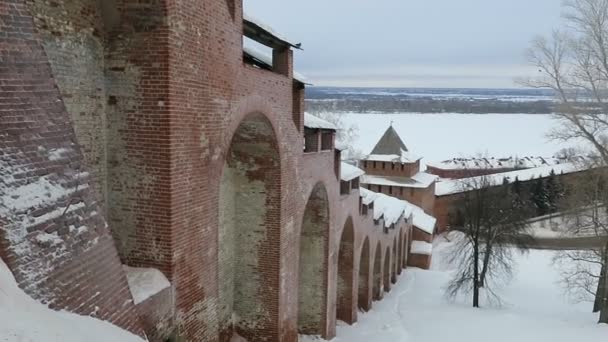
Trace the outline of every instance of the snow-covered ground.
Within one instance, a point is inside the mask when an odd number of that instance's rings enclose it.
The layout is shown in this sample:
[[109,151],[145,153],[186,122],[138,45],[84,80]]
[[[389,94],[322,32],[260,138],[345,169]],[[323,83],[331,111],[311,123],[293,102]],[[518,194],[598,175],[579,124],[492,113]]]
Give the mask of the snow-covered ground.
[[145,342],[141,338],[106,322],[90,317],[81,316],[63,311],[54,311],[34,300],[19,289],[12,274],[0,258],[0,341],[15,342]]
[[[339,324],[334,342],[393,342],[397,341],[428,342],[450,341],[459,342],[529,342],[599,342],[608,339],[608,325],[596,325],[597,316],[591,313],[591,303],[571,303],[558,285],[559,273],[552,264],[553,251],[532,251],[526,255],[518,255],[516,271],[513,280],[498,292],[504,301],[503,306],[489,306],[479,309],[472,308],[468,298],[451,302],[444,297],[444,287],[450,276],[449,267],[443,264],[440,255],[446,249],[436,245],[432,270],[408,269],[401,276],[398,282],[382,301],[374,303],[372,311],[359,315],[359,322],[352,326]],[[303,341],[317,341],[313,337]]]
[[413,114],[409,113],[397,114],[347,114],[339,114],[347,126],[354,125],[358,127],[358,137],[353,145],[364,154],[369,154],[374,146],[391,122],[404,141],[410,151],[424,157],[426,162],[440,161],[457,157],[467,157],[479,154],[497,157],[522,156],[552,156],[562,148],[570,145],[549,140],[545,135],[557,125],[550,115],[532,114]]

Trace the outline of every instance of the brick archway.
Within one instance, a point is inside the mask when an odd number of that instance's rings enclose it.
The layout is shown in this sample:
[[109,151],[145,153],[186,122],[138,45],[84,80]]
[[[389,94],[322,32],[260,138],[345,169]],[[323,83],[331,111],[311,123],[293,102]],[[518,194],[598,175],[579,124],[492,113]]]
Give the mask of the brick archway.
[[279,151],[273,127],[263,114],[250,114],[240,123],[233,136],[227,153],[220,184],[219,208],[218,257],[218,286],[219,304],[218,317],[221,341],[230,340],[234,330],[249,340],[264,341],[276,340],[278,334],[277,329],[279,301],[279,257],[281,176]]
[[383,283],[384,289],[385,292],[389,292],[391,288],[391,270],[390,265],[391,265],[390,261],[391,255],[390,251],[390,247],[386,247],[385,253],[384,256],[383,279]]
[[403,262],[404,268],[407,268],[408,264],[409,254],[411,249],[412,235],[413,230],[411,228],[409,231],[404,234],[403,244],[404,244]]
[[382,256],[381,245],[379,241],[375,250],[374,264],[373,271],[373,300],[378,300],[382,299],[383,295],[382,286]]
[[391,259],[391,283],[394,284],[397,282],[397,268],[398,264],[397,259],[398,261],[397,244],[397,240],[396,236],[393,242],[393,243]]
[[316,335],[322,335],[326,321],[327,303],[327,271],[329,220],[329,203],[326,188],[322,183],[318,183],[313,189],[306,205],[303,218],[300,240],[298,296],[298,330],[299,334]]
[[370,292],[369,286],[370,282],[370,244],[369,239],[370,238],[366,237],[362,246],[360,253],[359,271],[358,280],[358,308],[364,311],[368,311],[371,307]]
[[398,237],[398,243],[397,264],[397,274],[399,275],[401,274],[404,267],[404,257],[403,259],[404,253],[403,232],[403,230],[400,230],[397,239]]
[[338,260],[337,285],[337,319],[352,324],[356,319],[353,302],[353,291],[354,275],[353,271],[354,259],[354,230],[352,218],[348,217],[343,229],[339,247]]

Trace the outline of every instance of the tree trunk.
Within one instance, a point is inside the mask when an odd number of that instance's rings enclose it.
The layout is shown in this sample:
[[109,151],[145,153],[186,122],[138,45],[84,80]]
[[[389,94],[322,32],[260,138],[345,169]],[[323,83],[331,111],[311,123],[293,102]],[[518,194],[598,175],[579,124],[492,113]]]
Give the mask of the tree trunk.
[[[604,262],[601,268],[600,277],[598,281],[598,285],[596,290],[593,311],[595,313],[599,312],[601,309],[601,304],[602,294],[606,292],[605,285],[606,284],[605,279],[606,265]],[[607,252],[603,251],[602,254],[602,260],[604,260],[605,259],[604,254]]]
[[482,270],[480,276],[479,285],[482,289],[485,285],[485,279],[489,265],[490,255],[491,257],[492,246],[491,244],[487,244],[483,260]]
[[479,308],[479,290],[480,286],[479,281],[479,247],[478,238],[476,238],[474,242],[474,253],[473,257],[474,259],[474,263],[473,292],[473,307]]
[[606,286],[607,282],[608,272],[606,272],[606,268],[608,264],[608,242],[604,247],[602,254],[602,270],[601,272],[602,276],[600,280],[603,284],[602,288],[599,293],[601,296],[599,300],[600,304],[600,312],[599,323],[608,323],[608,287]]

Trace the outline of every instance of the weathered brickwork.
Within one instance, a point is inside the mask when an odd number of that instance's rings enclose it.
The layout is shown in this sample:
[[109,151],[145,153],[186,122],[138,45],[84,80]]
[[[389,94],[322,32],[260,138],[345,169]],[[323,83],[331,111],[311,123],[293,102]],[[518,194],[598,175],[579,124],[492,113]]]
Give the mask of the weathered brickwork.
[[301,230],[300,239],[298,295],[298,331],[305,334],[316,335],[323,333],[326,307],[327,276],[324,272],[327,268],[327,254],[329,250],[327,243],[329,228],[329,205],[326,190],[322,184],[318,184],[312,191],[305,210]]
[[26,0],[28,7],[33,16],[35,25],[51,67],[56,82],[67,110],[75,124],[76,135],[82,151],[86,165],[93,175],[95,190],[102,195],[100,203],[103,207],[105,196],[106,164],[106,124],[104,70],[103,24],[97,0],[70,1]]
[[136,305],[141,324],[149,341],[166,341],[174,336],[174,306],[174,289],[169,287],[154,295],[142,302]]
[[356,311],[355,311],[358,292],[354,286],[355,281],[354,266],[356,256],[354,246],[355,233],[352,218],[349,217],[346,221],[342,233],[338,253],[337,294],[336,303],[337,319],[349,323],[353,323],[356,319]]
[[[373,220],[373,211],[361,215],[358,190],[341,195],[338,177],[340,154],[331,147],[334,138],[326,131],[325,150],[304,154],[303,88],[292,79],[292,51],[275,51],[275,73],[243,63],[242,1],[190,0],[27,1],[3,0],[1,10],[16,12],[20,19],[0,19],[0,25],[18,28],[10,35],[25,35],[18,41],[0,35],[11,44],[0,45],[3,59],[14,63],[1,66],[3,90],[20,93],[7,95],[9,116],[2,114],[2,160],[13,165],[28,165],[10,184],[32,183],[35,176],[49,175],[50,181],[74,188],[78,184],[96,184],[76,191],[82,203],[65,217],[74,228],[63,229],[61,220],[32,228],[26,239],[35,239],[35,232],[57,233],[66,240],[65,253],[55,257],[58,247],[35,247],[29,259],[15,253],[15,241],[1,238],[0,252],[26,289],[58,307],[85,314],[93,314],[140,334],[142,326],[153,342],[174,335],[186,341],[227,341],[235,331],[251,341],[298,341],[298,332],[315,333],[331,339],[335,334],[336,319],[355,323],[359,307],[369,311],[373,298],[379,299],[406,263],[407,251],[413,228],[402,219],[393,229]],[[168,277],[173,287],[133,307],[118,257],[129,266],[158,268]],[[23,214],[32,218],[69,205],[65,197],[51,205]],[[52,268],[33,279],[25,277],[27,269],[48,261]],[[69,288],[78,281],[86,285],[68,297],[56,284],[68,281]],[[9,222],[0,215],[5,232]]]
[[143,334],[124,274],[93,188],[94,183],[87,170],[73,129],[74,123],[67,111],[51,71],[47,56],[36,33],[30,10],[22,0],[5,0],[0,3],[0,111],[0,254],[15,275],[19,284],[28,294],[53,308],[62,309],[107,320],[136,333]]

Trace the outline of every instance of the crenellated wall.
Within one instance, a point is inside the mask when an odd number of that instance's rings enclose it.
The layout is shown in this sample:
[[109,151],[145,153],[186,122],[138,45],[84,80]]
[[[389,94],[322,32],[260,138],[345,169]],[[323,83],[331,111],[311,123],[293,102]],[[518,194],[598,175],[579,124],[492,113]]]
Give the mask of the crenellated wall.
[[[373,210],[361,215],[358,190],[341,197],[336,163],[341,155],[332,149],[304,154],[303,88],[292,79],[292,53],[283,51],[275,73],[244,63],[242,1],[149,0],[5,1],[0,4],[2,29],[12,35],[0,38],[0,57],[7,62],[0,67],[2,108],[0,139],[2,170],[1,196],[6,200],[0,207],[1,254],[28,293],[59,308],[100,317],[140,334],[143,328],[154,341],[172,335],[188,341],[228,341],[234,331],[254,341],[297,341],[298,330],[333,338],[337,317],[353,323],[359,308],[370,309],[374,287],[379,299],[406,263],[412,227],[403,220],[392,229],[372,220]],[[131,266],[159,268],[171,282],[173,287],[133,307],[120,261]],[[29,186],[51,194],[28,208],[23,203],[11,204],[15,192],[29,194]],[[302,306],[304,296],[310,296],[315,307]]]

